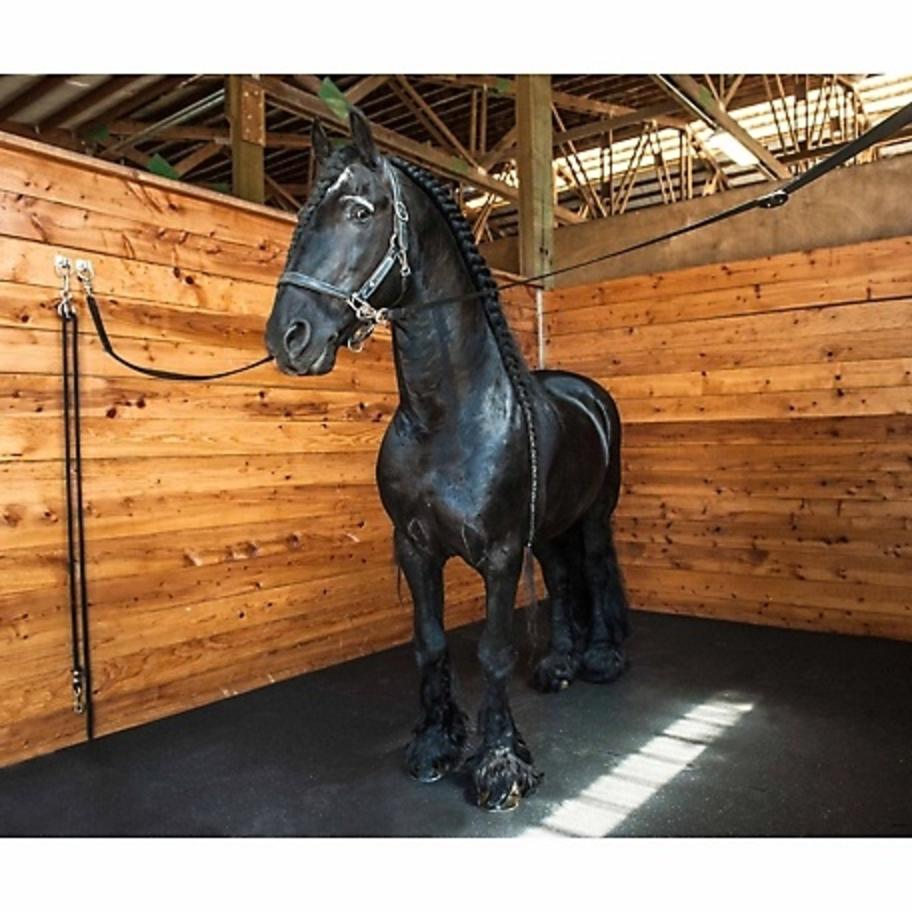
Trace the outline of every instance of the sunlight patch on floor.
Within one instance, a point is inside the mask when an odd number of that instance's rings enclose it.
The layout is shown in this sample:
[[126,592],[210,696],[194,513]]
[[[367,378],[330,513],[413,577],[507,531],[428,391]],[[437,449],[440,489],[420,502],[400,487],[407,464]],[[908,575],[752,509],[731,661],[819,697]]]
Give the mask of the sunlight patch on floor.
[[755,704],[716,698],[698,706],[674,722],[634,754],[630,755],[576,796],[563,802],[539,824],[527,830],[521,835],[606,836],[634,811],[683,770],[695,762],[708,746],[741,719]]

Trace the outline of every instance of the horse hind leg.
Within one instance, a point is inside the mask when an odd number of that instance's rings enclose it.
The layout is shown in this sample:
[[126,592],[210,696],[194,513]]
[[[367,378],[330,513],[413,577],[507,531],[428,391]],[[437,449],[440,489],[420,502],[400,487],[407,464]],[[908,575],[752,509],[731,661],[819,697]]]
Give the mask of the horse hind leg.
[[548,651],[537,664],[532,677],[533,686],[541,692],[552,693],[568,687],[576,677],[580,667],[583,631],[581,614],[587,600],[582,529],[577,525],[552,540],[535,544],[534,553],[541,566],[549,598],[550,634]]
[[629,607],[614,543],[610,519],[617,497],[613,491],[608,491],[583,519],[582,526],[586,578],[590,596],[591,612],[587,646],[582,656],[580,674],[585,680],[595,683],[607,683],[615,680],[624,672],[628,664],[623,644],[630,632],[629,619]]

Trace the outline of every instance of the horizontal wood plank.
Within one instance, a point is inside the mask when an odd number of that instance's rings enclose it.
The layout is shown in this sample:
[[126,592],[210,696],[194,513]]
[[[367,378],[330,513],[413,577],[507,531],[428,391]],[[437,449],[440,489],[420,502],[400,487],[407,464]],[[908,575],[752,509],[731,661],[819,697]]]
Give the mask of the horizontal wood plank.
[[546,364],[593,375],[616,397],[624,425],[622,494],[614,522],[619,553],[634,604],[637,608],[808,629],[912,639],[912,590],[908,564],[912,550],[912,362],[908,359],[912,344],[912,238],[895,239],[635,277],[544,293]]

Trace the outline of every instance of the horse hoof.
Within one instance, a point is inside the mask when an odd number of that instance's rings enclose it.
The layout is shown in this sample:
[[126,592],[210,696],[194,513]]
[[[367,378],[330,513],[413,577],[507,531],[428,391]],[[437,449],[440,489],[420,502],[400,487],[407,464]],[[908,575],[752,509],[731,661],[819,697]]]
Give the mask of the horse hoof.
[[485,810],[498,812],[514,810],[520,803],[521,799],[535,791],[542,777],[534,768],[529,757],[529,761],[519,758],[510,747],[500,747],[489,751],[474,761],[473,782],[476,793],[478,806]]
[[521,798],[518,789],[516,785],[503,800],[501,804],[492,804],[489,795],[479,796],[478,804],[483,809],[491,813],[508,813],[513,811],[520,806]]
[[622,649],[610,646],[596,646],[588,649],[583,655],[580,676],[589,683],[610,683],[617,679],[627,668],[629,663]]
[[557,654],[545,656],[539,663],[535,670],[532,683],[537,690],[543,693],[553,693],[565,689],[570,686],[578,672],[578,662],[573,656]]
[[427,784],[438,781],[443,778],[453,770],[457,764],[458,757],[449,755],[432,757],[423,756],[417,751],[411,749],[407,752],[406,763],[407,773],[416,781]]
[[429,784],[438,781],[443,778],[449,770],[443,771],[436,767],[428,771],[412,770],[408,770],[411,777],[417,781],[425,784]]
[[461,762],[467,737],[465,726],[465,714],[456,709],[449,717],[446,725],[437,724],[418,730],[406,749],[406,768],[410,776],[420,782],[431,783],[439,780],[449,773]]

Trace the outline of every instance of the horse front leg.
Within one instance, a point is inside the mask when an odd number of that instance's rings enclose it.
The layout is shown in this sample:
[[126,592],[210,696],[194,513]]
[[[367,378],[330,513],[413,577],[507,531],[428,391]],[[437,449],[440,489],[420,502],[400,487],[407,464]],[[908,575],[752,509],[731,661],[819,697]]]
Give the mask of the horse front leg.
[[487,810],[511,810],[517,806],[521,798],[532,792],[542,777],[535,771],[531,754],[516,726],[509,705],[507,691],[516,656],[512,633],[515,598],[522,564],[522,554],[518,548],[505,553],[494,551],[482,569],[486,592],[486,621],[478,652],[484,674],[486,689],[479,714],[480,747],[472,760],[472,776],[478,805]]
[[404,573],[411,592],[414,606],[414,644],[420,676],[420,717],[406,750],[406,767],[411,776],[422,782],[432,782],[441,778],[460,763],[467,737],[466,716],[452,698],[449,659],[443,622],[444,595],[443,574],[443,559],[420,549],[404,534],[395,530],[395,547],[398,562]]

